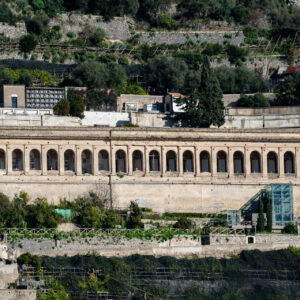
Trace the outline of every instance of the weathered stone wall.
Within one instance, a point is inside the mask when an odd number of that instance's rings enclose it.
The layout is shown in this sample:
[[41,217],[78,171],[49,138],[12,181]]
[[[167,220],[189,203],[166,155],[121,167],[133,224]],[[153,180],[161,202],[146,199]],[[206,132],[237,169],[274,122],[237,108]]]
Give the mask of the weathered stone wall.
[[140,127],[170,127],[174,126],[174,119],[169,116],[165,114],[155,113],[147,113],[141,112],[133,113],[134,112],[130,113],[130,123],[137,125]]
[[21,37],[27,33],[26,27],[24,22],[19,22],[21,23],[17,23],[16,26],[9,25],[6,23],[0,23],[0,36],[3,36],[12,39],[17,39]]
[[[178,236],[164,242],[158,242],[154,237],[152,240],[130,239],[117,237],[113,238],[96,237],[90,238],[78,238],[58,240],[42,239],[38,241],[25,239],[21,240],[14,244],[10,244],[10,248],[14,250],[16,258],[23,253],[29,252],[36,255],[58,256],[66,255],[71,256],[79,254],[95,253],[101,255],[109,257],[117,256],[122,257],[129,256],[135,254],[145,255],[185,257],[191,255],[195,255],[199,257],[228,257],[233,254],[237,254],[244,250],[249,250],[258,249],[263,251],[267,251],[279,249],[284,249],[290,246],[300,247],[300,237],[295,235],[262,235],[258,234],[254,235],[254,244],[248,244],[247,236],[243,235],[214,235],[210,237],[210,245],[202,245],[201,241],[201,237],[195,239],[189,236]],[[22,245],[21,249],[18,245]]]
[[11,289],[7,290],[0,290],[0,299],[7,300],[35,300],[37,299],[35,290],[20,290]]
[[250,129],[263,128],[300,128],[300,114],[283,115],[275,114],[272,115],[235,115],[225,116],[225,123],[220,127],[223,128]]
[[140,32],[141,36],[139,39],[139,43],[158,44],[176,44],[180,45],[185,44],[189,41],[197,43],[203,43],[203,42],[223,44],[226,41],[233,45],[239,46],[244,42],[245,38],[242,32],[234,31],[226,31],[228,32],[222,31],[189,31],[159,32],[160,31],[152,33]]

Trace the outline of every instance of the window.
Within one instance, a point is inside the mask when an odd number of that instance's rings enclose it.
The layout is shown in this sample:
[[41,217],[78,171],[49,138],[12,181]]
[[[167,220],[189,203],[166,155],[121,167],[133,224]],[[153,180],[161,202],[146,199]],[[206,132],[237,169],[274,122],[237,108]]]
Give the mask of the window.
[[12,104],[12,108],[18,108],[18,97],[16,96],[12,96],[11,99]]
[[242,152],[238,151],[234,153],[234,173],[236,174],[240,174],[244,173],[244,156]]
[[126,155],[124,151],[122,150],[118,150],[116,153],[116,172],[119,173],[126,173]]
[[210,156],[208,152],[206,151],[202,151],[200,155],[200,168],[201,172],[210,172]]
[[91,151],[87,150],[84,150],[82,153],[81,157],[82,163],[82,174],[92,174],[92,155]]
[[253,151],[250,156],[251,168],[251,173],[261,173],[261,162],[260,155],[257,151]]
[[38,150],[34,149],[35,150],[31,150],[30,155],[30,170],[39,170],[41,169],[40,164],[40,152]]
[[133,163],[133,171],[143,171],[143,157],[141,151],[137,150],[135,151],[134,151],[132,155]]
[[169,172],[175,172],[177,171],[176,154],[174,151],[168,151],[166,156],[167,170]]
[[225,152],[223,151],[219,151],[217,154],[217,172],[223,173],[221,172],[227,172],[227,156]]
[[284,155],[284,170],[285,174],[290,174],[294,173],[294,156],[292,152],[286,152]]
[[277,156],[275,152],[269,152],[267,158],[268,173],[278,173],[277,162]]
[[5,157],[5,153],[4,150],[0,149],[0,169],[6,169]]
[[12,169],[15,171],[22,171],[23,169],[23,154],[21,150],[17,149],[13,151],[12,156]]
[[71,150],[66,150],[64,154],[64,170],[67,171],[71,171],[75,172],[75,155],[73,151]]
[[193,153],[190,151],[185,151],[183,155],[183,171],[186,172],[194,172],[193,159]]
[[58,156],[56,151],[52,149],[47,152],[47,170],[58,170]]
[[160,162],[159,153],[157,151],[153,150],[154,151],[151,151],[149,155],[150,171],[160,171]]
[[105,150],[101,150],[98,155],[98,160],[99,170],[102,171],[109,171],[109,155],[107,151]]

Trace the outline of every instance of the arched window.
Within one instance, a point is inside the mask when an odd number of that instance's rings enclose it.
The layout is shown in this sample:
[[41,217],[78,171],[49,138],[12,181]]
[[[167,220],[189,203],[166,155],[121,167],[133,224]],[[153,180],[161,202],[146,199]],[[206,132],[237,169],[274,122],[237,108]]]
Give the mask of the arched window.
[[135,150],[132,155],[133,162],[132,160],[133,167],[133,171],[143,171],[143,156],[141,152],[142,151],[136,150]]
[[284,170],[285,174],[289,174],[294,173],[295,169],[294,168],[294,157],[293,153],[289,151],[284,154]]
[[34,149],[30,151],[30,169],[33,170],[39,170],[41,169],[40,164],[40,152],[38,150]]
[[268,169],[268,173],[278,173],[278,171],[277,156],[275,152],[269,152],[267,156],[267,163]]
[[75,155],[74,151],[70,150],[68,150],[64,152],[64,170],[67,171],[71,171],[75,172]]
[[99,171],[109,171],[109,155],[107,151],[105,150],[101,150],[98,155],[98,161]]
[[234,173],[236,174],[240,174],[244,173],[244,156],[242,152],[238,151],[236,152],[235,152],[233,157],[234,161]]
[[0,149],[0,169],[6,169],[5,157],[5,153],[4,150]]
[[47,170],[58,170],[58,156],[56,151],[52,149],[47,152]]
[[158,151],[153,150],[153,151],[150,152],[149,155],[150,171],[160,171],[160,160]]
[[186,172],[194,172],[193,159],[193,153],[190,151],[188,150],[183,153],[183,171]]
[[23,152],[21,150],[17,149],[15,149],[12,154],[12,169],[16,171],[22,171],[23,169]]
[[119,173],[126,173],[126,155],[124,151],[122,150],[118,150],[116,153],[116,172]]
[[217,154],[217,172],[227,172],[227,154],[223,151],[219,151]]
[[251,173],[261,173],[261,162],[260,155],[257,151],[253,151],[250,156],[251,168]]
[[200,155],[200,169],[202,173],[205,172],[210,172],[210,156],[208,152],[206,151],[202,151]]
[[167,171],[170,172],[175,172],[177,171],[176,154],[174,151],[168,151],[166,155]]
[[84,150],[82,153],[81,157],[82,161],[82,174],[92,174],[92,155],[91,151],[88,150]]

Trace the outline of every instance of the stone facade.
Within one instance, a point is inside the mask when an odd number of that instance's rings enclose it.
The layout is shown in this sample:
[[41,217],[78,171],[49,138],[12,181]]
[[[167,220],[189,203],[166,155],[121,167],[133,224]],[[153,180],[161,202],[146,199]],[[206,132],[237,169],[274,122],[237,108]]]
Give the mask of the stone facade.
[[146,206],[160,212],[173,211],[217,212],[229,209],[238,209],[267,185],[274,183],[293,183],[294,211],[296,217],[300,216],[300,208],[298,199],[300,195],[300,133],[299,129],[273,130],[178,129],[95,128],[91,127],[72,128],[40,127],[15,128],[3,126],[0,130],[0,190],[11,197],[22,190],[28,192],[31,198],[44,197],[56,204],[61,199],[66,198],[71,200],[92,190],[101,193],[107,191],[114,207],[128,207],[130,201],[139,200]]
[[25,108],[26,104],[25,97],[25,86],[23,85],[3,85],[1,92],[1,107],[8,108],[6,107],[21,108]]

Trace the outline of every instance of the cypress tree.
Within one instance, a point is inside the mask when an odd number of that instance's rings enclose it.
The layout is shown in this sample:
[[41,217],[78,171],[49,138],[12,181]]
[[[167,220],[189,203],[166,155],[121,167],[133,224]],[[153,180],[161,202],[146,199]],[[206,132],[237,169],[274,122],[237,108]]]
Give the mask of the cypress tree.
[[268,232],[272,232],[272,207],[271,200],[269,197],[267,204],[267,230]]
[[208,57],[205,57],[204,62],[201,69],[201,78],[199,86],[192,92],[189,98],[178,100],[179,104],[183,104],[184,113],[177,116],[177,120],[181,122],[181,127],[202,127],[207,128],[213,125],[219,127],[224,124],[225,120],[224,115],[224,104],[222,99],[223,95],[219,82],[210,66],[210,63]]
[[262,201],[260,198],[259,205],[259,209],[257,225],[257,231],[264,231],[264,222],[265,224],[264,215],[264,206]]

